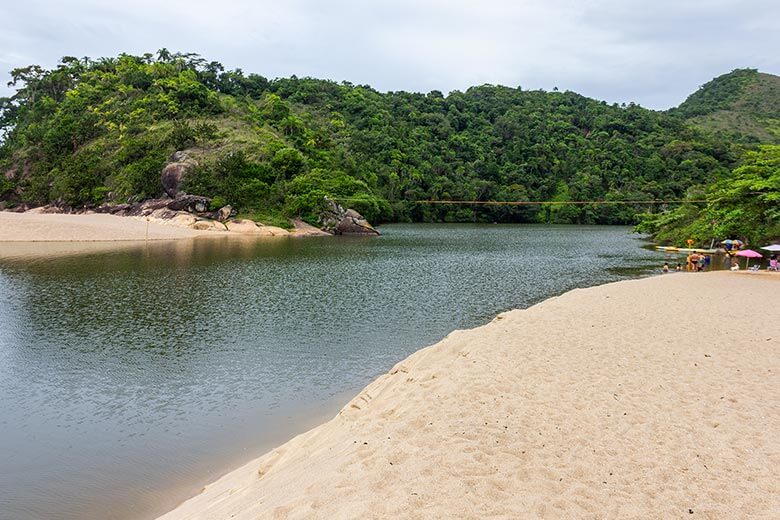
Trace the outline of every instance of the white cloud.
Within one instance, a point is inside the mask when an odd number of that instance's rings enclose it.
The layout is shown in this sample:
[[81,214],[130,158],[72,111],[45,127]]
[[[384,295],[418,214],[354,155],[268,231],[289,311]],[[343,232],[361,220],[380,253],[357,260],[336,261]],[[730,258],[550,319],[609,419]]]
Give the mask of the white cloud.
[[769,72],[780,73],[780,3],[773,0],[656,1],[651,4],[637,0],[546,0],[494,1],[437,0],[313,1],[224,0],[218,3],[201,0],[131,0],[113,4],[98,0],[73,0],[54,3],[41,0],[28,0],[4,6],[0,26],[0,66],[4,69],[35,63],[53,67],[62,55],[112,56],[122,52],[141,54],[162,48],[197,52],[210,59],[270,77],[295,75],[319,77],[371,85],[380,90],[448,91],[484,83],[551,89],[556,86],[610,102],[635,101],[655,109],[678,104],[702,82],[738,67],[758,67]]

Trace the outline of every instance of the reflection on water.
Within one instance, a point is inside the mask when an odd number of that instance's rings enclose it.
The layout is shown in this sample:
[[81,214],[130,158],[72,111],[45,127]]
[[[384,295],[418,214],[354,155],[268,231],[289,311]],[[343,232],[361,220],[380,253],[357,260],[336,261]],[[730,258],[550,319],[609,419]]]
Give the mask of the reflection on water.
[[138,244],[115,250],[82,250],[60,257],[22,255],[5,249],[0,267],[0,457],[0,519],[152,518],[170,508],[219,474],[334,412],[356,391],[405,356],[454,330],[484,323],[503,310],[525,306],[575,287],[598,284],[659,269],[660,254],[640,248],[641,242],[618,227],[469,226],[392,225],[378,238],[239,239],[235,237]]

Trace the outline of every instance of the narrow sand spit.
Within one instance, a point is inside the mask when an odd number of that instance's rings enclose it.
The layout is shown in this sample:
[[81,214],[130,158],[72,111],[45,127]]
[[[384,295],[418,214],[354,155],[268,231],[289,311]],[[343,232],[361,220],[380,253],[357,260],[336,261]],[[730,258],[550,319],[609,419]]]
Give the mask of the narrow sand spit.
[[210,233],[206,231],[202,231],[162,224],[158,222],[147,222],[141,219],[103,214],[47,214],[0,212],[0,242],[55,242],[118,241],[159,240],[195,237]]
[[167,240],[203,237],[236,236],[258,238],[296,236],[330,236],[329,234],[300,220],[293,221],[295,230],[290,231],[274,226],[259,224],[249,220],[232,220],[224,224],[214,221],[205,220],[196,222],[196,217],[168,219],[133,217],[123,217],[106,214],[55,214],[37,213],[33,210],[24,213],[0,212],[0,245],[4,243],[69,242],[126,242],[154,240]]
[[454,332],[439,343],[415,353],[367,387],[333,419],[223,477],[161,519],[354,518],[588,518],[631,519],[705,518],[710,519],[780,519],[780,275],[722,272],[703,274],[673,274],[573,291],[530,308],[504,313],[483,328]]

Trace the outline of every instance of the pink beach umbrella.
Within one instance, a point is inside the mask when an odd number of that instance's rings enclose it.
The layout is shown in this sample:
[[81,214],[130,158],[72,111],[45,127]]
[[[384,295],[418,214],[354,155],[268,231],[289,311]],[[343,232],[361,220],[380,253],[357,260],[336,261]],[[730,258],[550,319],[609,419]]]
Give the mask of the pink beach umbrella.
[[753,250],[745,249],[746,250],[741,250],[736,253],[736,256],[746,257],[746,270],[749,265],[750,258],[762,258],[761,254]]

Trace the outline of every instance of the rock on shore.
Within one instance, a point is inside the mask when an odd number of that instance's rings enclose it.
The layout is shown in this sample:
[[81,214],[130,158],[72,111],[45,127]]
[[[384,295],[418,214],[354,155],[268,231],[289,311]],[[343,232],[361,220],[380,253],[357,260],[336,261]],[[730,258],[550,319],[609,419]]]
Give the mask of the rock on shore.
[[339,235],[379,235],[380,233],[359,213],[353,209],[346,209],[330,199],[325,199],[326,208],[321,214],[319,218],[321,229],[329,233]]

